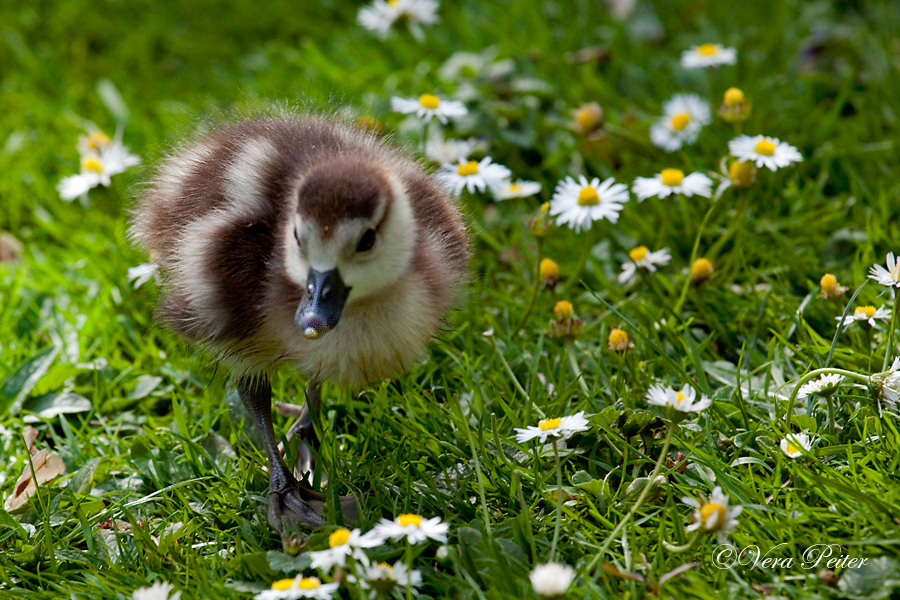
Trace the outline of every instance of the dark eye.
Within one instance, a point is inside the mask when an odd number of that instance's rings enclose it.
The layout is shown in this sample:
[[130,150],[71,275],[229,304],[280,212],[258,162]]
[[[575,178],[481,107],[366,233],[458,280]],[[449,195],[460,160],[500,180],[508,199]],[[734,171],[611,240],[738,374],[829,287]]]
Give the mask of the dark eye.
[[296,228],[294,230],[294,236],[298,246],[302,248],[302,245],[299,234]]
[[369,250],[373,247],[376,238],[376,234],[374,229],[368,229],[363,235],[357,247],[356,252],[365,252]]

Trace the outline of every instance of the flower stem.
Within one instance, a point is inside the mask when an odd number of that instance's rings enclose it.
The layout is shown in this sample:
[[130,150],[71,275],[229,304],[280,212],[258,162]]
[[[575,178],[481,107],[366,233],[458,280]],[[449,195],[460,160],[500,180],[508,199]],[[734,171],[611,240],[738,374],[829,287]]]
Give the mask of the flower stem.
[[530,402],[530,397],[529,395],[522,386],[516,377],[502,352],[501,352],[495,336],[489,336],[494,347],[495,352],[505,369],[517,391],[522,395],[526,402]]
[[566,346],[569,363],[574,375],[576,378],[586,399],[590,396],[590,391],[585,381],[584,376],[577,359],[574,341],[570,340],[565,343]]
[[883,362],[882,371],[886,371],[887,370],[891,360],[893,351],[893,341],[894,337],[897,311],[900,306],[900,293],[898,293],[894,290],[894,301],[891,315],[890,328],[888,337],[888,341]]
[[563,496],[563,490],[561,468],[557,439],[554,436],[552,443],[554,452],[557,482],[557,500],[556,519],[553,537],[548,562],[553,562],[561,528]]
[[690,541],[681,545],[673,545],[664,540],[660,540],[663,546],[668,552],[676,553],[688,551],[695,547],[701,538],[699,530]]
[[801,377],[796,383],[794,388],[788,401],[788,406],[786,416],[786,421],[787,431],[790,432],[794,404],[798,393],[803,384],[812,379],[821,375],[832,373],[838,374],[868,383],[869,377],[855,372],[829,367],[814,370]]
[[468,420],[464,412],[459,395],[456,395],[457,400],[456,404],[462,425],[463,431],[469,445],[475,467],[481,504],[483,515],[485,528],[488,535],[488,539],[492,541],[492,532],[487,505],[483,476],[480,462],[469,425]]
[[629,511],[606,538],[597,554],[588,566],[586,571],[591,571],[605,554],[609,546],[612,542],[634,515],[647,496],[665,460],[673,435],[676,425],[671,421],[664,442],[653,470],[649,476],[646,484],[637,498]]
[[674,307],[673,312],[677,314],[679,313],[686,299],[691,281],[691,270],[697,257],[698,250],[704,228],[711,216],[716,205],[715,198],[706,212],[699,226],[694,242],[690,258],[688,263],[689,267],[689,272],[685,280],[679,297]]
[[593,227],[586,232],[583,250],[578,262],[564,286],[562,292],[564,295],[568,293],[575,283],[579,281],[581,277],[581,273],[584,269],[590,257],[591,252],[596,240],[596,234]]
[[528,306],[519,323],[512,333],[511,337],[515,337],[518,332],[523,328],[533,310],[537,300],[541,286],[540,273],[540,265],[542,253],[542,238],[538,238],[537,242],[536,261],[537,265],[535,269],[535,281],[533,291]]

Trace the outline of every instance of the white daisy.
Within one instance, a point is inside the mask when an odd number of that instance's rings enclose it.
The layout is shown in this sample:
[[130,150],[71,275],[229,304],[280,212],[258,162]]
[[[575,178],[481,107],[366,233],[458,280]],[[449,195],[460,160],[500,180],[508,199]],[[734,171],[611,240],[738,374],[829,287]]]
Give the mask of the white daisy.
[[891,288],[896,287],[900,287],[900,261],[896,260],[893,252],[888,252],[886,259],[886,268],[878,264],[871,266],[869,272],[869,278],[874,280],[881,285]]
[[797,394],[797,399],[803,399],[813,395],[828,396],[835,392],[843,381],[844,377],[836,373],[834,374],[827,374],[820,377],[818,379],[809,381],[802,386]]
[[540,443],[544,443],[550,436],[566,439],[575,433],[589,430],[590,426],[584,411],[580,411],[576,414],[559,418],[550,418],[541,420],[538,425],[515,429],[517,442],[524,443],[533,439],[538,439]]
[[681,63],[684,68],[699,68],[716,66],[726,64],[735,64],[736,60],[736,50],[733,48],[727,48],[719,44],[708,43],[696,46],[688,50],[683,51],[681,57]]
[[369,564],[368,558],[362,549],[375,547],[381,545],[382,541],[373,535],[368,534],[362,535],[360,529],[349,530],[341,527],[329,535],[329,549],[320,551],[308,552],[312,567],[328,572],[336,565],[342,567],[346,565],[347,558],[352,556],[355,560],[365,565]]
[[155,276],[158,271],[158,265],[154,263],[142,263],[144,264],[129,268],[128,271],[127,277],[129,281],[133,281],[133,286],[135,290],[140,287],[150,279]]
[[646,398],[648,404],[660,406],[671,407],[681,412],[697,412],[706,409],[712,404],[712,400],[708,397],[702,394],[698,400],[696,392],[692,386],[686,384],[679,390],[656,384],[649,389]]
[[680,194],[690,198],[695,195],[708,198],[711,194],[712,180],[704,174],[697,172],[686,175],[679,169],[666,168],[653,177],[639,177],[635,179],[632,189],[639,201],[655,196],[662,199],[675,194]]
[[430,25],[436,23],[439,19],[437,13],[439,4],[434,0],[376,0],[371,4],[361,8],[357,16],[358,23],[366,29],[373,32],[382,39],[388,37],[394,24],[406,22],[413,36],[420,42],[425,35],[421,25]]
[[642,268],[647,269],[651,273],[656,271],[656,267],[668,264],[671,259],[669,251],[665,248],[655,251],[650,252],[646,246],[640,246],[631,250],[629,253],[630,260],[622,264],[622,271],[618,277],[619,284],[627,285],[636,279],[637,268]]
[[494,193],[498,200],[504,200],[534,196],[540,192],[542,185],[537,182],[522,180],[517,180],[513,182],[507,182]]
[[859,306],[855,308],[853,313],[846,316],[842,322],[842,317],[835,317],[838,322],[844,327],[856,321],[863,321],[868,323],[868,325],[874,327],[877,321],[888,321],[891,316],[891,309],[885,309],[883,305],[877,309],[871,306]]
[[180,600],[181,591],[176,592],[171,596],[169,595],[173,589],[173,585],[166,582],[156,582],[149,587],[145,587],[134,590],[132,598],[135,600]]
[[801,455],[804,451],[809,452],[811,445],[810,437],[806,434],[800,433],[792,433],[787,435],[780,441],[780,448],[789,458],[795,458]]
[[391,99],[392,110],[405,114],[414,114],[427,123],[433,118],[437,118],[442,124],[447,124],[449,119],[464,116],[468,111],[462,102],[450,100],[444,100],[433,94],[423,94],[417,99],[408,99],[395,96]]
[[870,377],[870,380],[874,385],[879,399],[891,405],[897,404],[900,397],[897,390],[900,390],[900,357],[896,357],[887,371],[875,374]]
[[554,194],[550,202],[549,215],[558,217],[556,221],[558,226],[566,224],[577,232],[591,227],[594,221],[606,219],[613,223],[617,221],[624,204],[629,199],[627,186],[615,182],[613,178],[608,178],[601,183],[598,177],[589,181],[582,174],[577,181],[570,176],[558,183]]
[[449,527],[448,523],[443,523],[439,517],[427,519],[415,514],[401,514],[393,520],[383,519],[372,529],[372,535],[383,542],[389,539],[400,539],[405,537],[410,544],[417,544],[430,539],[441,542],[446,543]]
[[695,94],[677,94],[664,104],[663,109],[664,115],[650,128],[650,139],[658,147],[669,152],[676,151],[686,144],[692,144],[696,141],[702,127],[711,121],[711,111],[708,103]]
[[81,173],[63,178],[58,185],[57,189],[63,199],[67,201],[86,195],[89,190],[99,185],[108,186],[112,176],[123,172],[128,168],[139,163],[140,159],[129,152],[127,147],[118,142],[111,142],[98,153],[90,153],[81,157]]
[[444,140],[441,136],[434,136],[429,139],[426,144],[425,151],[427,158],[435,162],[442,163],[451,163],[466,162],[469,156],[475,152],[483,152],[487,150],[488,146],[487,142],[473,138],[465,140],[451,139]]
[[274,582],[271,589],[259,593],[255,596],[255,600],[296,600],[302,598],[311,598],[319,600],[328,600],[339,587],[339,583],[331,583],[323,584],[317,577],[305,577],[298,575],[292,579],[284,579]]
[[551,562],[536,566],[531,572],[529,576],[531,583],[536,594],[547,597],[561,596],[566,593],[575,577],[575,572],[573,568],[567,565],[558,563]]
[[737,526],[737,518],[742,511],[743,506],[729,506],[729,498],[722,491],[720,486],[716,486],[713,490],[709,500],[701,502],[693,498],[685,497],[681,499],[684,503],[694,508],[694,522],[686,528],[686,531],[700,530],[705,532],[716,533],[719,543],[724,543],[729,532]]
[[[411,570],[400,560],[391,565],[385,562],[370,565],[362,569],[358,583],[362,589],[371,589],[376,593],[389,594],[395,587],[404,589],[408,586],[415,588],[422,584],[422,576],[420,571],[415,569]],[[356,581],[356,577],[351,580]]]
[[456,164],[443,164],[436,174],[436,178],[456,196],[460,195],[463,189],[467,189],[471,193],[477,191],[483,193],[487,187],[493,190],[500,189],[511,174],[510,170],[501,164],[493,164],[491,157],[486,157],[480,161],[461,161]]
[[729,152],[741,161],[752,161],[758,168],[765,167],[773,171],[786,166],[794,162],[802,162],[802,156],[796,148],[776,138],[760,135],[754,136],[742,135],[729,141]]

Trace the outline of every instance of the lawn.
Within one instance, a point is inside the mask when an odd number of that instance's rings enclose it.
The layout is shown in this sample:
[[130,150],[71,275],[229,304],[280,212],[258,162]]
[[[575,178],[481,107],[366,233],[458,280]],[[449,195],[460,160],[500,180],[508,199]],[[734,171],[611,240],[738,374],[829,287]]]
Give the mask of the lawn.
[[[535,598],[556,584],[564,598],[879,598],[900,595],[900,371],[892,252],[900,252],[900,151],[897,132],[900,89],[900,2],[636,2],[627,15],[628,2],[442,2],[436,22],[415,35],[399,22],[383,40],[358,24],[359,2],[183,2],[44,0],[3,3],[0,13],[0,485],[0,598],[131,598],[136,589],[167,582],[185,598],[250,598],[280,580],[303,576],[341,585],[333,597]],[[127,271],[149,260],[126,236],[129,208],[159,159],[178,142],[223,121],[274,109],[321,112],[375,129],[420,158],[428,141],[474,138],[471,158],[489,157],[542,190],[527,197],[499,200],[496,193],[463,192],[459,200],[470,230],[473,258],[463,296],[421,364],[359,393],[325,385],[321,464],[330,479],[326,494],[358,494],[361,532],[406,513],[447,524],[447,541],[387,542],[367,551],[372,563],[405,564],[422,576],[415,586],[367,584],[359,561],[337,571],[312,569],[309,552],[328,549],[342,518],[327,502],[328,527],[281,536],[266,523],[266,456],[227,371],[153,320],[158,279],[135,287]],[[62,200],[57,185],[79,171],[78,138],[94,129],[119,138],[142,161],[76,200]],[[558,185],[572,176],[575,195],[610,177],[631,189],[616,219],[600,219],[578,231],[557,222]],[[463,102],[468,113],[441,126],[392,110],[391,97],[419,99],[423,93]],[[663,150],[653,132],[674,94],[696,94],[711,114],[693,140],[677,109],[663,119],[680,148]],[[794,148],[800,154],[777,169],[736,167],[734,140],[743,134],[777,137],[769,149],[754,137],[748,151],[763,160]],[[712,43],[736,50],[734,64],[692,69],[681,64],[684,51]],[[275,400],[301,403],[305,380],[285,368],[273,382]],[[641,188],[667,189],[680,184],[711,179],[697,194],[639,198]],[[17,484],[33,467],[40,483],[26,501]],[[548,574],[533,570],[548,561],[571,567]],[[276,434],[285,435],[291,421],[275,415]],[[547,439],[518,441],[529,426]],[[870,276],[875,264],[887,268],[881,282]]]

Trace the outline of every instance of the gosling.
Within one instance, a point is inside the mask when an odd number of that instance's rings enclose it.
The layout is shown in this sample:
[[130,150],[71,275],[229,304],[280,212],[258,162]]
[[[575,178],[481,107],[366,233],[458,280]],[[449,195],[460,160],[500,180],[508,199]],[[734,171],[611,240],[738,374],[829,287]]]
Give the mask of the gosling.
[[[316,445],[315,420],[319,413],[322,381],[353,389],[391,377],[420,358],[454,302],[469,261],[468,235],[458,207],[413,158],[376,136],[328,117],[290,114],[253,119],[223,126],[178,148],[161,161],[152,180],[139,195],[130,223],[130,235],[157,262],[163,281],[158,316],[170,329],[206,348],[235,375],[238,394],[262,437],[270,478],[268,522],[277,530],[296,525],[316,527],[324,524],[321,495],[301,485],[279,451],[273,429],[270,379],[283,364],[294,368],[307,378],[306,400],[290,433],[301,437],[297,473],[313,470]],[[355,506],[342,508],[351,515]]]

